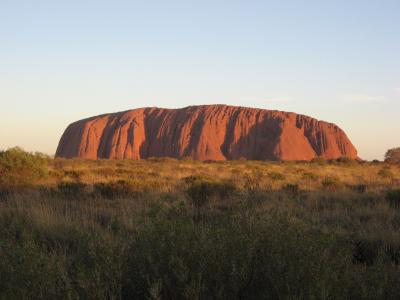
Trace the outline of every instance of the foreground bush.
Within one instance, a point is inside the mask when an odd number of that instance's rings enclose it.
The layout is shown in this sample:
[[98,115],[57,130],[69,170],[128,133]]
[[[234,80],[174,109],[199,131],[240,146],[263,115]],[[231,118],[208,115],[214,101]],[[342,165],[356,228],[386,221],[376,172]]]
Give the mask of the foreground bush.
[[39,179],[44,178],[48,173],[48,168],[47,159],[44,155],[28,153],[19,148],[14,148],[4,151],[0,151],[0,185],[4,187],[22,186],[31,185]]

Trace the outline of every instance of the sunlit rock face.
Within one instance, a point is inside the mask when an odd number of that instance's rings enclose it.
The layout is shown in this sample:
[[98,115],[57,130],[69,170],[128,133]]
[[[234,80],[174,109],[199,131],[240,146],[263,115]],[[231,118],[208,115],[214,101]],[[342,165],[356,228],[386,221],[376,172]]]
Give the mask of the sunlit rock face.
[[232,160],[242,158],[253,160],[310,160],[318,156],[331,159],[343,156],[357,158],[357,151],[342,129],[334,124],[316,120],[310,117],[293,113],[279,111],[222,105],[202,105],[186,107],[181,109],[147,108],[141,108],[123,112],[107,114],[78,121],[69,125],[62,136],[55,157],[97,159],[103,158],[110,159],[142,159],[150,157],[173,157],[177,158],[188,157],[198,160]]

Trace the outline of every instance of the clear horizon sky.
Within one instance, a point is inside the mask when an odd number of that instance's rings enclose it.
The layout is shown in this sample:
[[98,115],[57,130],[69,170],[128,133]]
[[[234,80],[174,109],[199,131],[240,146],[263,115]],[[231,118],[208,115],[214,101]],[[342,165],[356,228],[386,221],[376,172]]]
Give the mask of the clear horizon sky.
[[296,112],[335,123],[345,131],[364,159],[382,159],[386,150],[400,145],[400,1],[339,0],[335,1],[233,1],[130,1],[72,0],[66,1],[0,0],[0,150],[19,145],[29,151],[39,151],[54,155],[61,134],[69,123],[90,116],[148,106],[175,108],[191,105],[220,103]]

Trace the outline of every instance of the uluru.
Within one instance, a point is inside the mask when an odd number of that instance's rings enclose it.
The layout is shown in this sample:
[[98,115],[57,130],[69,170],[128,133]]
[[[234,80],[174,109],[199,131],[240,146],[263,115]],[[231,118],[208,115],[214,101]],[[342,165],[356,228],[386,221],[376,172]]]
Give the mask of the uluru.
[[75,122],[69,125],[62,136],[56,152],[56,157],[95,159],[143,159],[151,157],[172,157],[177,158],[190,157],[197,160],[231,160],[243,158],[250,160],[310,160],[316,157],[331,159],[342,157],[357,158],[357,151],[343,130],[336,125],[303,115],[290,112],[223,105],[201,105],[176,109],[154,108],[156,107],[140,108],[122,112],[100,115]]

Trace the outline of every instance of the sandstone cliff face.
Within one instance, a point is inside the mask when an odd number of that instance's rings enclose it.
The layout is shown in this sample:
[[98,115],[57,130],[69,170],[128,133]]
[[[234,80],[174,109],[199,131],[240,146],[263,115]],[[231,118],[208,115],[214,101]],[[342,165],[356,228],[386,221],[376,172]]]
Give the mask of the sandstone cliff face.
[[96,159],[100,158],[119,159],[136,159],[165,156],[179,158],[189,156],[198,160],[227,160],[243,158],[254,160],[309,160],[317,156],[325,157],[329,159],[344,156],[356,159],[357,153],[355,148],[342,130],[336,125],[293,113],[277,111],[221,105],[205,105],[203,106],[193,106],[180,109],[143,108],[117,113],[103,115],[75,122],[68,126],[61,139],[56,153],[56,157]]

